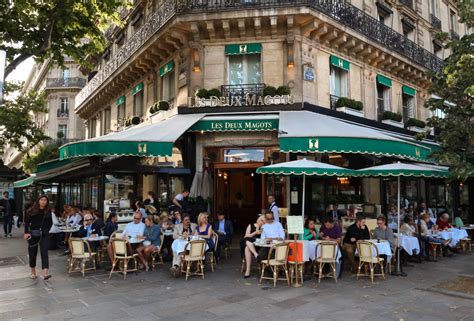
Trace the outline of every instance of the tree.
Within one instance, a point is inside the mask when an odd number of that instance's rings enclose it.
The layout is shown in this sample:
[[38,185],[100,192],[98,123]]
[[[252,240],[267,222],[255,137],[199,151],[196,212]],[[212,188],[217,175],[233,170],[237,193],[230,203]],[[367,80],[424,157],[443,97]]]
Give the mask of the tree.
[[40,1],[17,0],[13,1],[0,1],[0,48],[7,51],[7,65],[5,69],[5,78],[23,61],[30,57],[34,57],[37,62],[49,59],[62,66],[65,54],[81,65],[88,66],[87,58],[91,54],[98,54],[104,50],[106,43],[104,32],[105,28],[113,23],[121,25],[118,9],[130,6],[130,1],[126,0],[48,0]]
[[[471,162],[474,158],[474,40],[474,34],[467,34],[459,40],[452,40],[446,46],[451,52],[450,56],[446,58],[443,72],[439,74],[432,74],[432,85],[429,92],[438,97],[429,99],[425,105],[434,113],[428,120],[428,125],[438,129],[440,133],[434,137],[441,146],[441,150],[432,154],[438,161],[449,166],[453,175],[452,179],[463,181],[474,174],[474,166]],[[474,27],[474,3],[469,0],[460,0],[458,4],[460,20],[469,28]],[[437,34],[438,38],[444,42],[447,38],[447,34]]]
[[31,155],[25,154],[22,160],[22,164],[24,172],[29,173],[35,173],[37,169],[37,165],[41,163],[59,158],[59,150],[58,145],[50,143],[52,144],[40,144],[35,153]]
[[[6,96],[0,109],[0,146],[4,146],[8,144],[13,147],[21,151],[25,151],[36,145],[42,141],[48,138],[43,132],[42,128],[34,121],[34,115],[38,115],[47,112],[45,105],[45,101],[44,94],[35,91],[21,92],[22,84],[15,84],[7,82],[3,85]],[[18,94],[14,99],[8,98],[8,95],[14,92]]]

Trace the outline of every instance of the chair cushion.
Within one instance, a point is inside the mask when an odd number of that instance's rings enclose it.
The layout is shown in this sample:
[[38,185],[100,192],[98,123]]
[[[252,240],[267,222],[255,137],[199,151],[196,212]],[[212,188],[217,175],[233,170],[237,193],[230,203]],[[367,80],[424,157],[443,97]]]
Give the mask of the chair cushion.
[[276,265],[280,266],[285,264],[285,262],[279,261],[274,260],[276,259],[272,259],[270,260],[262,260],[261,263],[264,264],[274,266],[278,266]]
[[191,257],[188,255],[186,255],[182,258],[186,261],[194,261],[205,260],[205,257],[200,258],[198,257]]
[[86,252],[82,255],[74,255],[73,253],[72,258],[90,258],[91,256],[95,256],[96,254],[97,253],[93,252],[89,254],[89,252]]
[[382,262],[385,260],[382,258],[372,257],[370,258],[365,258],[361,259],[361,262],[372,263],[377,263]]

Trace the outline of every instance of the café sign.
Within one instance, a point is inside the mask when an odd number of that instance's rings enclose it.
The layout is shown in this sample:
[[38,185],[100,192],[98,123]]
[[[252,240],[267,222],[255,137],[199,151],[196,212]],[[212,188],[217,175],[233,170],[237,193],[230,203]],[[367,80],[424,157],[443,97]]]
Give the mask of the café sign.
[[259,120],[255,119],[249,120],[202,120],[198,122],[190,128],[190,131],[198,131],[202,132],[217,131],[270,131],[278,129],[278,119],[271,119]]
[[282,105],[295,104],[295,98],[293,95],[289,95],[261,96],[256,94],[252,95],[248,94],[244,96],[229,96],[223,97],[211,96],[209,99],[196,97],[188,97],[188,106],[193,107],[221,107],[258,106]]

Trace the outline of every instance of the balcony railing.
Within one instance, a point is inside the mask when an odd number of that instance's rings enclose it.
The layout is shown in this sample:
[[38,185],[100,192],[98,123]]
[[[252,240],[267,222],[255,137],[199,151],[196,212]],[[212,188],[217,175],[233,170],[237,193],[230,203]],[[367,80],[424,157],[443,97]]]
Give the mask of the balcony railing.
[[453,40],[459,40],[460,38],[459,34],[455,31],[454,30],[450,30],[450,38]]
[[139,29],[110,59],[97,73],[81,91],[76,97],[76,106],[79,106],[134,54],[171,19],[178,15],[187,15],[200,12],[259,9],[269,8],[268,9],[306,6],[316,10],[330,17],[336,21],[358,32],[383,46],[389,50],[396,52],[406,57],[411,61],[436,72],[442,72],[443,63],[441,59],[405,37],[358,8],[342,0],[165,0],[162,4],[155,10]]
[[57,117],[60,118],[68,118],[69,116],[69,110],[64,110],[58,109],[57,112]]
[[337,102],[338,101],[340,97],[335,95],[330,95],[330,107],[332,110],[336,110],[336,106]]
[[432,14],[430,14],[430,17],[431,25],[435,28],[439,30],[441,30],[442,27],[441,20],[434,15]]
[[400,0],[401,3],[411,8],[412,10],[413,8],[413,0]]
[[252,97],[255,95],[259,97],[263,96],[263,91],[266,85],[262,83],[256,84],[249,84],[229,85],[225,85],[221,86],[222,96],[231,99],[234,97],[242,97],[241,103],[244,105],[246,104],[246,97],[248,96]]
[[47,78],[46,83],[46,88],[70,87],[72,87],[83,88],[86,84],[86,80],[85,78],[77,77],[70,77],[68,78]]

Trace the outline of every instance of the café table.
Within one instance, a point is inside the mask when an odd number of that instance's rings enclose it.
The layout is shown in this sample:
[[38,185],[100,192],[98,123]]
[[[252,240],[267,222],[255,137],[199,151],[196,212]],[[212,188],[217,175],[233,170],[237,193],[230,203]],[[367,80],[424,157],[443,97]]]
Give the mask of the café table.
[[81,238],[84,240],[88,240],[86,241],[92,242],[108,240],[110,238],[106,236],[94,236],[96,237],[92,237],[86,238],[88,237]]
[[[186,239],[182,239],[178,238],[180,239],[175,239],[172,244],[172,249],[173,253],[181,253],[187,250],[189,242],[195,240],[205,240],[202,238],[191,238],[190,240]],[[205,250],[207,251],[209,248],[207,243],[206,241]]]
[[79,231],[80,230],[80,226],[58,226],[58,230],[59,228],[60,232],[65,233],[65,242],[67,243],[69,238],[70,238],[72,234]]
[[450,247],[456,247],[456,246],[462,238],[467,237],[468,237],[467,231],[462,229],[452,228],[449,229],[444,231],[440,231],[433,236],[438,237],[447,240],[451,240],[449,244]]
[[382,240],[372,239],[368,241],[370,242],[377,248],[379,255],[386,255],[387,259],[387,263],[390,263],[391,259],[393,255],[390,244],[387,240]]
[[409,255],[416,254],[420,253],[420,248],[418,238],[411,236],[404,235],[399,233],[394,233],[395,237],[399,238],[400,243],[400,247],[406,251]]
[[[308,251],[309,251],[308,255],[310,260],[314,261],[321,256],[321,250],[320,243],[326,241],[324,240],[315,240],[313,241],[309,241],[308,246]],[[341,251],[339,245],[338,245],[337,249],[336,262],[340,262],[340,260],[342,256]]]

